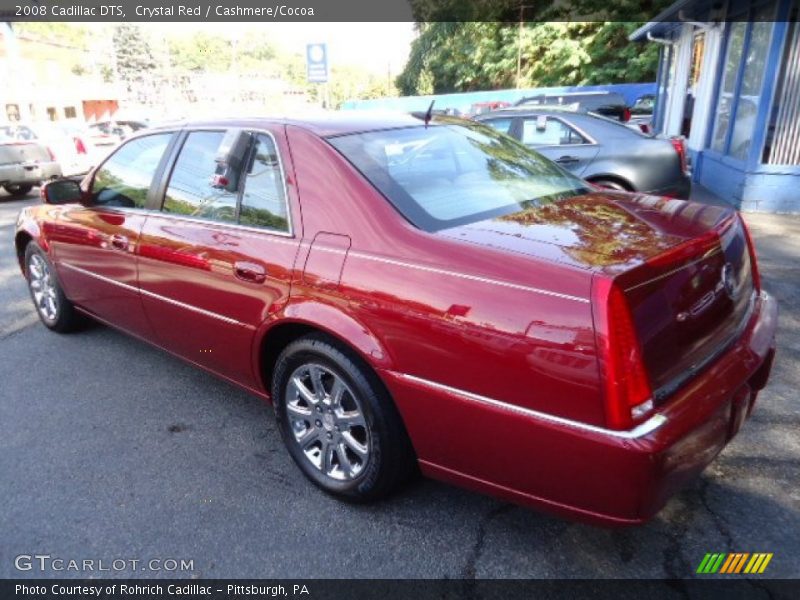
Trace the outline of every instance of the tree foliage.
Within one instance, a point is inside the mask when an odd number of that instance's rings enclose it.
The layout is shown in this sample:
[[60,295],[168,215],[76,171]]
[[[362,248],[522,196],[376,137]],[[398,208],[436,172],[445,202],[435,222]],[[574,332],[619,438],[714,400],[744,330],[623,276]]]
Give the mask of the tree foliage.
[[[668,4],[670,0],[618,0],[613,3],[597,0],[570,0],[566,2],[524,3],[521,13],[519,0],[507,0],[460,2],[456,0],[411,0],[417,24],[418,37],[413,41],[407,66],[395,81],[402,94],[441,93],[511,88],[516,86],[518,54],[520,58],[519,87],[605,84],[650,81],[655,80],[659,48],[652,44],[632,43],[627,38],[632,32]],[[459,18],[458,22],[442,20],[446,18]],[[475,20],[462,20],[465,15]],[[525,20],[520,27],[520,15]]]
[[115,27],[112,38],[115,62],[115,68],[118,78],[125,83],[129,91],[133,91],[137,84],[145,81],[157,67],[150,45],[137,24],[123,23]]

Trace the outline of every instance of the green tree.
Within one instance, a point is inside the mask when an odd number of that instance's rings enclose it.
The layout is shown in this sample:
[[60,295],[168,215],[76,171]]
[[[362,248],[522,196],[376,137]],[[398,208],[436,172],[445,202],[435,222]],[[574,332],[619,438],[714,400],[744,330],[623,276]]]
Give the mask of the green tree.
[[129,92],[133,92],[140,85],[151,76],[157,66],[150,46],[138,25],[126,23],[115,26],[112,39],[115,59],[115,68],[118,78],[125,83]]

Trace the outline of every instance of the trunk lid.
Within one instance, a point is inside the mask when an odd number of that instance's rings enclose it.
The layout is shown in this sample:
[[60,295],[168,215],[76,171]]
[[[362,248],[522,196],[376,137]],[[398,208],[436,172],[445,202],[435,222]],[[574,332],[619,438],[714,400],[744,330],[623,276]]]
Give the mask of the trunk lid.
[[630,309],[656,404],[662,401],[730,344],[743,326],[754,298],[754,286],[749,252],[743,225],[732,208],[656,197],[602,191],[551,203],[542,203],[513,214],[440,231],[439,235],[482,246],[559,261],[593,271],[596,277],[614,279],[623,291]]

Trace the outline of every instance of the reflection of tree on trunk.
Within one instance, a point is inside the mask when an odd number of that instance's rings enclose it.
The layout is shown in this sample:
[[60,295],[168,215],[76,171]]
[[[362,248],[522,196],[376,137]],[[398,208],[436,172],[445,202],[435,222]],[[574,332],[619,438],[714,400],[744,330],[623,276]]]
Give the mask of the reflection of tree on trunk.
[[523,225],[560,225],[568,228],[577,236],[579,243],[565,247],[564,251],[576,260],[587,265],[601,267],[620,265],[633,261],[642,260],[656,252],[664,251],[680,240],[672,236],[658,233],[649,225],[610,201],[595,195],[530,206],[519,212],[497,218],[501,221],[511,222]]

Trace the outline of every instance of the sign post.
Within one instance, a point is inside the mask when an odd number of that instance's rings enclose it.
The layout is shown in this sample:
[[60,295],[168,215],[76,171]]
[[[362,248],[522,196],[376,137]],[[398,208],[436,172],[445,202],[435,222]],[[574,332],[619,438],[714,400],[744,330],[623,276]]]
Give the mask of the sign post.
[[310,83],[316,83],[325,84],[324,90],[323,103],[326,109],[328,108],[327,85],[329,77],[327,47],[326,43],[311,43],[306,45],[307,73],[307,81]]

